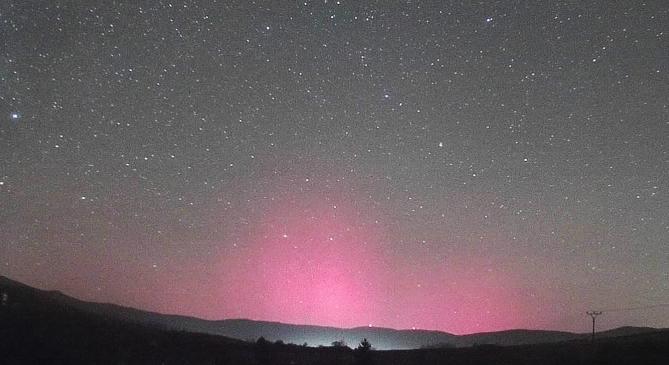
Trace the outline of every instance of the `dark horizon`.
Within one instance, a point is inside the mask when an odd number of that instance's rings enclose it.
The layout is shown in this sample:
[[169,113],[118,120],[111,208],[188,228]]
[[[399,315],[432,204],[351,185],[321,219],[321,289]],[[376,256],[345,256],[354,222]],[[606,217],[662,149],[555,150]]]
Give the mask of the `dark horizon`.
[[[359,329],[374,330],[389,330],[401,332],[421,331],[422,332],[436,332],[458,336],[463,336],[492,333],[498,333],[520,331],[538,331],[559,332],[584,335],[590,335],[590,327],[586,331],[577,332],[546,328],[514,328],[502,329],[495,331],[489,331],[466,333],[454,333],[443,331],[437,329],[421,328],[400,328],[367,326],[341,327],[337,327],[306,323],[295,323],[248,318],[206,318],[180,313],[158,312],[152,311],[145,308],[126,306],[122,304],[110,302],[99,302],[89,301],[75,297],[59,290],[35,287],[8,277],[0,275],[0,279],[3,278],[12,282],[32,288],[47,292],[58,292],[70,298],[87,303],[116,306],[133,310],[162,315],[183,317],[212,322],[229,321],[245,321],[258,323],[282,325],[300,327],[311,327],[327,329],[344,330],[355,330]],[[597,332],[604,332],[628,328],[644,328],[661,330],[666,328],[650,326],[637,326],[627,325],[607,328],[600,320],[600,326],[597,326]],[[584,311],[583,315],[584,321],[590,326],[590,318]],[[657,307],[667,307],[668,305],[661,305]],[[329,343],[323,343],[322,345],[329,345]],[[315,343],[313,346],[320,345]]]
[[[657,330],[627,328],[607,333],[599,333],[595,344],[589,336],[525,331],[519,333],[485,334],[461,337],[444,334],[422,334],[411,331],[401,336],[395,331],[336,330],[300,328],[277,329],[275,325],[255,324],[256,329],[223,322],[206,330],[201,321],[178,318],[77,301],[56,292],[38,290],[3,277],[0,281],[0,351],[6,364],[45,363],[112,363],[173,364],[194,363],[268,365],[323,365],[422,364],[485,364],[502,362],[512,364],[611,364],[666,364],[669,354],[669,329]],[[317,347],[310,347],[306,343],[298,345],[304,338]]]
[[[482,346],[511,347],[590,342],[590,333],[580,334],[540,330],[517,330],[460,335],[434,331],[360,327],[349,329],[234,319],[208,321],[195,318],[161,314],[108,304],[84,302],[55,291],[40,290],[0,276],[0,321],[3,325],[0,337],[14,334],[18,337],[6,338],[4,345],[16,341],[26,344],[9,352],[24,352],[26,347],[35,346],[25,341],[36,335],[44,340],[53,331],[59,338],[77,336],[83,331],[92,331],[88,336],[110,340],[115,337],[102,327],[126,334],[120,337],[139,335],[155,344],[158,338],[167,335],[173,337],[177,335],[203,345],[207,342],[200,336],[212,336],[209,340],[225,344],[220,351],[232,344],[253,346],[261,349],[270,346],[292,346],[292,350],[311,348],[323,348],[356,349],[356,344],[367,343],[367,349],[380,350],[401,350],[475,348]],[[624,343],[661,340],[669,333],[669,329],[623,327],[612,330],[596,332],[598,341],[620,341]],[[76,347],[70,345],[59,348],[67,353],[76,352]],[[46,346],[52,346],[60,342],[54,338]],[[156,349],[145,352],[145,357]]]

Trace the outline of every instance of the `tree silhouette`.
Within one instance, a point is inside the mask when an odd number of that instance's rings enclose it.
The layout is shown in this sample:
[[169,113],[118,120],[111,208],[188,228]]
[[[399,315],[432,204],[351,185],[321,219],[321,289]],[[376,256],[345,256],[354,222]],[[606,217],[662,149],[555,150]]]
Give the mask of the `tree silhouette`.
[[355,365],[367,365],[372,364],[372,352],[371,354],[372,346],[371,344],[365,337],[359,344],[355,351]]
[[357,348],[358,351],[368,351],[372,349],[372,346],[370,342],[365,338],[360,342],[360,343]]
[[344,339],[340,339],[342,340],[337,340],[332,342],[332,346],[335,347],[347,347],[347,345]]

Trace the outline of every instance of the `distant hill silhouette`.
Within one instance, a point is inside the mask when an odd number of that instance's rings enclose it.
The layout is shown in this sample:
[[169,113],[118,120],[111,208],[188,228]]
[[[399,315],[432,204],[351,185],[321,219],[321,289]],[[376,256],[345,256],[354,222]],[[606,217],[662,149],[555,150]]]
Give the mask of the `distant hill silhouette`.
[[[490,364],[669,364],[669,330],[625,327],[602,333],[594,347],[584,335],[562,332],[517,330],[459,336],[433,331],[402,331],[366,327],[345,330],[325,327],[288,325],[277,323],[242,320],[210,321],[181,316],[162,315],[114,305],[84,302],[53,291],[42,291],[0,276],[0,364],[48,363],[53,364],[92,363],[105,364],[325,364]],[[470,347],[383,351],[358,351],[345,347],[308,347],[275,343],[273,338],[290,332],[295,336],[326,336],[321,340],[341,339],[343,332],[349,346],[354,347],[365,337],[375,347],[379,347],[374,338],[395,344],[415,345],[429,342],[451,345],[477,344]],[[255,341],[244,341],[228,337],[196,332],[205,331],[233,332],[236,336],[246,336]],[[525,341],[537,341],[545,343],[508,346],[499,346],[521,343]],[[255,342],[258,331],[268,340]],[[445,338],[451,341],[435,342]]]
[[[81,301],[56,291],[42,291],[25,285],[0,275],[0,287],[20,287],[34,292],[57,303],[79,309],[84,312],[101,315],[105,317],[172,330],[194,332],[224,336],[241,340],[254,340],[261,337],[273,342],[279,340],[287,343],[329,346],[335,340],[343,340],[352,347],[363,338],[367,338],[378,350],[395,349],[414,349],[438,345],[456,347],[464,347],[478,345],[492,345],[507,346],[558,342],[590,338],[590,334],[580,334],[568,332],[536,330],[512,330],[462,335],[456,335],[440,331],[418,330],[399,330],[376,327],[359,327],[347,329],[321,326],[286,324],[277,322],[259,321],[244,319],[230,319],[211,321],[185,316],[155,313],[112,304]],[[658,329],[642,327],[623,327],[616,329],[599,332],[597,338],[605,338],[653,332]]]

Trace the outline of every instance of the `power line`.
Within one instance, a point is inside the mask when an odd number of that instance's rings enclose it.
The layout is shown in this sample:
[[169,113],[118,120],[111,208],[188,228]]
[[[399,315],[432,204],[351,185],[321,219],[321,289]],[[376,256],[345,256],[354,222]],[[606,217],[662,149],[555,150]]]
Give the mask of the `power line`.
[[669,307],[669,303],[662,303],[664,304],[660,304],[641,306],[628,307],[616,308],[610,308],[598,309],[599,311],[606,312],[612,312],[629,311],[647,309],[657,308],[664,307]]
[[595,329],[596,321],[596,317],[606,312],[613,312],[630,311],[648,309],[665,307],[669,307],[669,303],[663,303],[659,304],[649,305],[643,306],[623,307],[593,310],[587,311],[586,314],[592,318],[592,342],[594,343],[595,339],[596,327]]
[[590,316],[592,319],[592,340],[593,344],[595,340],[595,327],[596,317],[602,314],[604,312],[600,311],[587,311],[586,314]]

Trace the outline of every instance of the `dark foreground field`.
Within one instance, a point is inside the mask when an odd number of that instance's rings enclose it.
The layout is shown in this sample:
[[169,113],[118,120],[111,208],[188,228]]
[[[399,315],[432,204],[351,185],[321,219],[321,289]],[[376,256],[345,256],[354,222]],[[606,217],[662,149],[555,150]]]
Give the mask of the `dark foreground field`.
[[142,325],[81,311],[56,300],[51,296],[21,287],[4,287],[0,305],[0,364],[254,364],[490,364],[669,364],[669,330],[600,340],[594,346],[588,341],[576,341],[551,344],[501,347],[489,345],[465,348],[388,351],[358,351],[345,348],[317,348],[262,342],[251,343],[219,336],[172,331],[155,326]]

